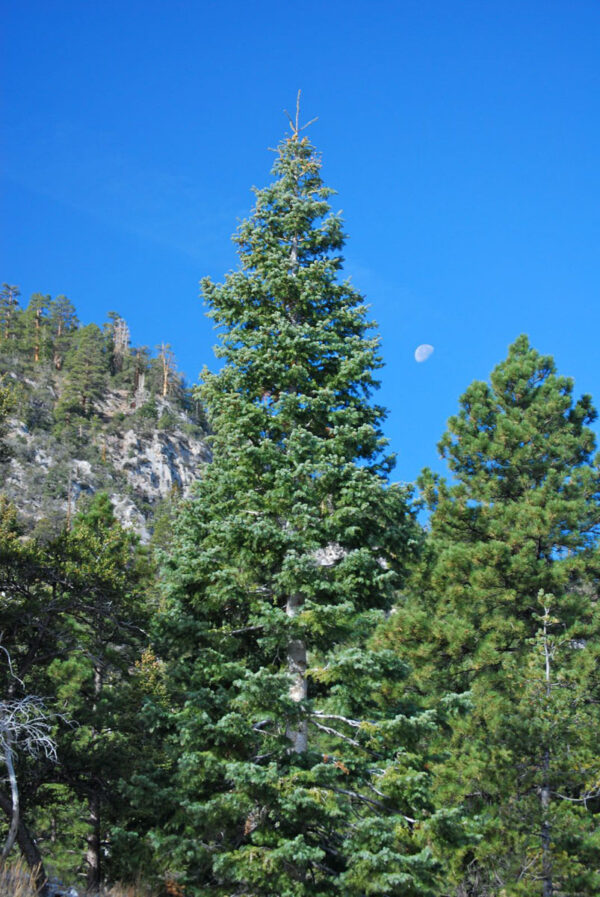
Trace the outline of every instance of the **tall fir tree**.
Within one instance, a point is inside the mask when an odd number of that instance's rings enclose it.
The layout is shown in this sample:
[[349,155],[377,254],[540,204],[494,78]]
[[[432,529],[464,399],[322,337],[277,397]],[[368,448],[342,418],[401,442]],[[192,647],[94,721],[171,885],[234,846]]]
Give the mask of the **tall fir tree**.
[[108,375],[108,360],[104,350],[102,333],[97,325],[91,324],[77,330],[75,344],[68,353],[65,363],[65,378],[62,392],[55,412],[58,418],[69,419],[73,417],[91,417],[95,404],[104,394]]
[[48,315],[51,303],[51,296],[39,293],[33,293],[22,316],[23,326],[23,344],[30,361],[36,364],[48,359],[50,350],[50,332]]
[[74,306],[67,297],[61,294],[51,301],[49,308],[49,325],[51,333],[53,365],[58,371],[62,368],[66,354],[71,347],[74,335],[79,325]]
[[470,693],[471,712],[455,721],[444,746],[450,752],[438,770],[442,801],[467,805],[477,843],[457,856],[454,893],[463,895],[589,895],[600,889],[600,765],[595,744],[600,726],[598,656],[600,649],[600,615],[598,605],[600,482],[593,431],[587,426],[596,417],[589,395],[574,401],[572,380],[557,375],[552,357],[539,355],[522,335],[510,348],[508,358],[493,371],[490,383],[474,382],[462,397],[459,414],[451,418],[440,446],[454,478],[451,486],[426,470],[420,482],[432,510],[429,544],[422,564],[388,628],[389,644],[408,652],[413,665],[411,688],[435,698],[447,690]]
[[[85,805],[86,885],[89,890],[98,889],[108,869],[117,862],[120,844],[111,832],[111,825],[118,829],[122,840],[127,828],[127,810],[123,804],[120,783],[127,769],[133,768],[145,740],[135,717],[137,678],[135,664],[141,657],[145,642],[144,630],[150,614],[148,596],[151,568],[135,537],[118,523],[108,496],[100,492],[92,500],[87,510],[75,517],[71,531],[64,534],[55,551],[72,600],[79,615],[71,633],[71,650],[63,650],[50,665],[48,674],[58,700],[63,701],[71,719],[77,722],[77,731],[62,726],[58,739],[62,778]],[[112,844],[109,852],[105,846],[109,840]]]
[[[393,651],[371,647],[372,634],[390,607],[417,538],[405,490],[387,481],[393,464],[380,429],[384,410],[370,401],[381,359],[361,295],[340,275],[344,237],[340,217],[331,213],[315,149],[297,129],[278,146],[272,186],[256,191],[255,210],[235,235],[242,266],[219,284],[203,280],[203,294],[222,333],[218,354],[225,362],[219,374],[204,372],[201,393],[213,432],[214,461],[204,469],[193,499],[184,505],[164,569],[166,597],[157,636],[157,653],[165,665],[166,714],[157,707],[153,725],[163,730],[168,761],[152,793],[158,825],[156,836],[166,863],[191,894],[303,897],[307,895],[435,895],[438,866],[430,847],[434,833],[450,823],[444,814],[434,814],[428,795],[423,743],[434,723],[432,713],[418,714],[397,695],[390,703],[381,683],[400,680],[406,670]],[[140,800],[149,800],[147,783],[141,782]]]

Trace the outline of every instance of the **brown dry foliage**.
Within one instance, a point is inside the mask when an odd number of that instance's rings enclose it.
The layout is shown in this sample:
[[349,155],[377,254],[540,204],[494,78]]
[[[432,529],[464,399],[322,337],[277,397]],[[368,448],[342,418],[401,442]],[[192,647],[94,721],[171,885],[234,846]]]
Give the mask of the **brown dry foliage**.
[[[8,865],[4,864],[0,869],[0,897],[39,897],[36,889],[34,873],[29,869],[21,858]],[[96,897],[156,897],[156,892],[143,884],[131,885],[116,884],[109,887],[101,889]],[[169,883],[167,883],[167,892],[170,897],[185,897],[182,890],[169,890]],[[76,889],[79,893],[84,894],[77,887]],[[179,888],[174,882],[174,887]]]
[[34,874],[28,868],[22,860],[18,860],[9,865],[3,864],[0,868],[0,895],[11,895],[11,897],[37,897],[37,893]]

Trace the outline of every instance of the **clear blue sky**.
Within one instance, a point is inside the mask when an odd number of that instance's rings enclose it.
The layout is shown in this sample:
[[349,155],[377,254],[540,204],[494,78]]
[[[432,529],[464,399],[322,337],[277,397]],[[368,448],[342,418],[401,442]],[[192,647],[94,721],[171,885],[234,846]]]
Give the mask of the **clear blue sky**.
[[[1,55],[3,73],[2,280],[20,284],[26,297],[33,291],[70,296],[85,322],[102,322],[110,309],[126,317],[136,344],[171,343],[190,382],[212,358],[215,335],[198,299],[198,279],[207,274],[218,280],[237,262],[229,236],[253,204],[249,186],[268,184],[273,147],[287,128],[283,108],[293,109],[297,88],[302,88],[305,117],[319,116],[310,136],[323,155],[325,181],[339,192],[333,203],[343,210],[348,235],[346,271],[365,295],[380,326],[386,364],[380,398],[390,411],[386,431],[399,457],[396,478],[410,481],[424,464],[439,466],[435,446],[469,381],[486,377],[517,335],[525,330],[539,350],[554,354],[561,372],[575,377],[577,392],[592,392],[600,404],[600,252],[600,2],[575,0],[395,0],[305,0],[301,3],[181,0],[5,0]],[[416,364],[412,353],[419,343],[433,343],[436,352],[426,363]]]

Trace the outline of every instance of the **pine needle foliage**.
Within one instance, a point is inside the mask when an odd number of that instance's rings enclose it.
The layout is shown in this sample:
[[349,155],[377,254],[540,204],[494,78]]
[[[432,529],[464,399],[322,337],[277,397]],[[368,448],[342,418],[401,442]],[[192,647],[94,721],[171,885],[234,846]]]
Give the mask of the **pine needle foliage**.
[[393,462],[382,434],[383,409],[371,401],[380,364],[379,345],[361,295],[341,275],[344,236],[340,217],[329,210],[330,189],[322,184],[319,158],[308,139],[295,133],[278,146],[272,186],[256,191],[256,207],[234,236],[242,264],[219,285],[204,279],[203,292],[221,334],[217,355],[225,361],[219,373],[204,372],[201,394],[213,432],[214,461],[204,470],[193,499],[183,509],[164,569],[165,604],[158,628],[156,650],[164,664],[166,695],[149,710],[150,725],[166,740],[163,778],[140,782],[140,795],[153,794],[157,816],[155,842],[165,865],[190,894],[302,897],[309,895],[434,895],[439,865],[431,850],[437,828],[450,823],[432,810],[423,746],[434,724],[434,713],[417,714],[397,697],[390,703],[383,684],[400,681],[407,670],[392,650],[372,648],[370,638],[392,604],[418,540],[405,489],[388,481]]
[[591,423],[597,416],[589,395],[574,399],[572,379],[558,375],[552,357],[540,355],[523,335],[510,347],[508,357],[493,370],[489,383],[474,381],[461,398],[459,413],[451,417],[439,447],[455,478],[451,484],[425,470],[420,484],[432,510],[429,544],[423,561],[389,627],[389,644],[407,651],[412,663],[411,686],[433,702],[448,691],[469,694],[471,712],[454,720],[445,739],[443,761],[439,766],[440,800],[451,806],[463,802],[469,812],[474,840],[470,848],[455,855],[457,894],[588,895],[600,889],[600,764],[598,760],[600,619],[598,596],[600,509],[600,473]]

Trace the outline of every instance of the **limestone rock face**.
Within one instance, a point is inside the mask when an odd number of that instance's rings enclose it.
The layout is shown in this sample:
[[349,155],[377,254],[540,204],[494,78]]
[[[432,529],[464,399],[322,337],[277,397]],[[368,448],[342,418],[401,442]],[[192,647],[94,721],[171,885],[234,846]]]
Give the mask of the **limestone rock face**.
[[166,497],[174,488],[185,495],[196,478],[199,466],[210,459],[205,443],[196,439],[192,439],[176,428],[170,432],[156,430],[146,435],[139,435],[132,429],[108,436],[106,440],[107,455],[116,469],[124,473],[130,486],[140,495],[150,502]]
[[5,443],[8,449],[8,459],[0,465],[0,489],[17,507],[22,518],[32,528],[48,518],[60,522],[77,511],[82,499],[99,491],[108,492],[118,518],[124,526],[133,529],[144,542],[150,538],[153,514],[160,501],[177,495],[186,496],[210,457],[204,431],[194,420],[167,398],[151,399],[151,416],[140,416],[140,410],[148,406],[148,396],[138,393],[134,397],[122,389],[107,393],[98,407],[92,435],[77,446],[64,444],[51,428],[29,427],[20,419],[10,419]]

